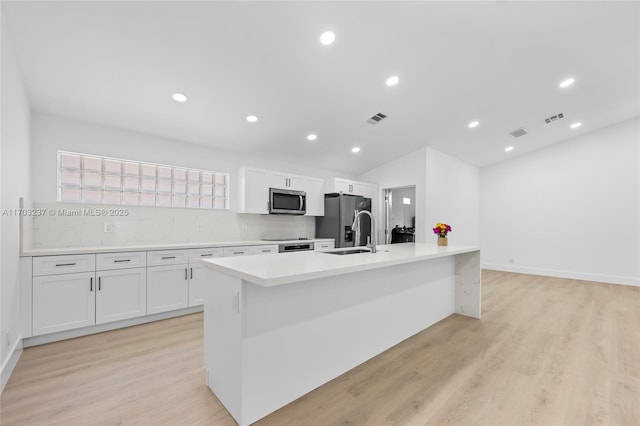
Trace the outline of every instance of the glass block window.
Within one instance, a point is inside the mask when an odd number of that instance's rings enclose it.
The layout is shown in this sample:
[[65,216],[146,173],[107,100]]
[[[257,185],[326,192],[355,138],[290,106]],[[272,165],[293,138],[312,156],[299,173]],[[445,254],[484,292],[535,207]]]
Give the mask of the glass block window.
[[58,151],[58,188],[57,201],[62,202],[138,206],[181,207],[186,208],[229,209],[229,173],[224,173],[149,163],[62,151]]

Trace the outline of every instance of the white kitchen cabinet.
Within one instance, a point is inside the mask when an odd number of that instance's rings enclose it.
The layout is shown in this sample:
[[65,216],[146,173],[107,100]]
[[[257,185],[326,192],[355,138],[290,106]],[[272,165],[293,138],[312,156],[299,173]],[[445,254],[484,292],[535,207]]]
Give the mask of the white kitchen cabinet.
[[324,216],[324,180],[322,179],[308,177],[306,180],[306,216]]
[[123,269],[117,264],[115,269],[99,271],[96,274],[97,282],[95,312],[95,322],[98,324],[142,316],[146,315],[147,307],[146,267],[138,268]]
[[95,304],[96,292],[95,271],[78,273],[34,276],[32,281],[33,287],[33,336],[88,326],[95,324]]
[[151,314],[184,308],[188,306],[188,264],[178,265],[157,266],[147,267],[147,314]]
[[189,306],[204,305],[204,293],[206,285],[213,285],[212,279],[209,272],[212,271],[202,264],[201,260],[219,257],[223,257],[224,251],[222,247],[217,248],[197,249],[189,250]]
[[306,187],[305,182],[305,177],[301,176],[270,171],[269,187],[302,191],[305,191]]
[[238,173],[238,213],[245,213],[268,214],[269,191],[270,177],[270,172],[266,170],[241,167]]
[[269,245],[245,246],[234,246],[224,247],[224,257],[255,255],[267,254],[278,253],[278,244],[267,244]]
[[374,198],[377,190],[377,185],[370,183],[354,181],[340,178],[335,178],[326,182],[325,193],[339,193],[341,192],[347,194],[364,196],[370,198]]
[[323,251],[330,250],[335,248],[335,242],[333,241],[325,241],[321,242],[315,242],[314,245],[314,250],[317,251]]
[[82,272],[91,272],[95,271],[95,255],[91,254],[79,254],[75,255],[46,256],[38,257],[33,258],[33,276],[37,276],[59,274],[66,274]]

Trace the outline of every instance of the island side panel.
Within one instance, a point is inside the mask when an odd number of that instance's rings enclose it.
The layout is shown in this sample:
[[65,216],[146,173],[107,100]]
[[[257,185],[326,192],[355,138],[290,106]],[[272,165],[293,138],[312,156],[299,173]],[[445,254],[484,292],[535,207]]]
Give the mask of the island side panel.
[[455,278],[456,282],[455,289],[455,313],[479,319],[481,318],[481,279],[480,256],[480,250],[467,253],[459,254],[455,256]]
[[437,259],[266,288],[245,283],[244,398],[245,422],[251,423],[259,419],[453,313],[455,286],[453,256]]
[[205,288],[204,333],[204,345],[205,365],[207,377],[207,385],[239,424],[243,426],[242,405],[242,358],[243,313],[242,280],[214,270],[209,270],[207,275],[211,278]]

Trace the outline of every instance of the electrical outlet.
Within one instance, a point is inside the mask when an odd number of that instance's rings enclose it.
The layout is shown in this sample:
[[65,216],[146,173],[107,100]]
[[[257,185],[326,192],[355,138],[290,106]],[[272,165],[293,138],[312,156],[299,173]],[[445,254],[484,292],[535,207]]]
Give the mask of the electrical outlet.
[[113,224],[108,223],[104,223],[104,231],[105,233],[109,233],[113,232]]
[[202,224],[198,223],[197,225],[196,223],[196,230],[198,231],[202,231]]

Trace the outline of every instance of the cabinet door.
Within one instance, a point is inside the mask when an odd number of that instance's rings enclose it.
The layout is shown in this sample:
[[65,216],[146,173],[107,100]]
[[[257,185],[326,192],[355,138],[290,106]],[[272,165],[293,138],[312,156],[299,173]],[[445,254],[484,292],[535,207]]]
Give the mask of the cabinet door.
[[33,278],[33,336],[88,326],[95,324],[95,292],[96,288],[95,275],[92,271],[82,273],[39,276]]
[[322,179],[306,178],[306,216],[324,216],[324,195],[323,190],[324,186],[324,182]]
[[238,211],[241,213],[249,213],[268,214],[269,188],[269,173],[265,170],[245,168],[241,168],[239,175]]
[[342,192],[343,193],[351,194],[353,191],[351,182],[346,180],[339,179],[335,179],[335,183],[334,188],[336,193]]
[[146,286],[146,268],[132,268],[119,270],[101,271],[97,273],[96,312],[96,323],[98,324],[146,315],[146,303],[147,299]]
[[204,294],[206,285],[213,285],[212,270],[198,262],[192,266],[190,266],[189,293],[189,306],[204,305]]
[[289,189],[289,177],[283,173],[271,172],[269,178],[269,187],[277,188],[282,189]]
[[147,267],[147,314],[151,314],[173,310],[187,307],[188,303],[188,265],[184,265]]
[[277,172],[271,172],[269,180],[269,186],[275,188],[295,190],[305,191],[305,178],[301,176],[294,175]]

